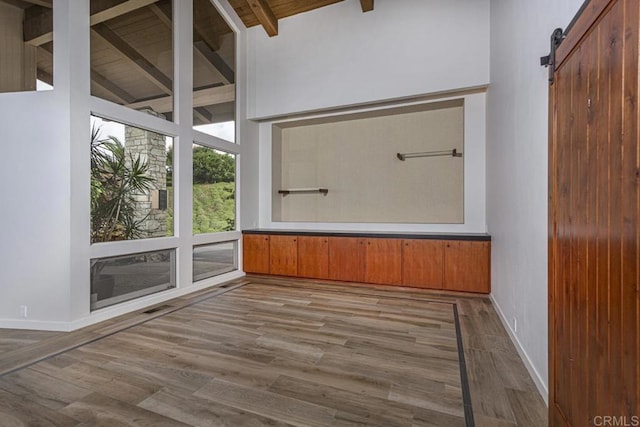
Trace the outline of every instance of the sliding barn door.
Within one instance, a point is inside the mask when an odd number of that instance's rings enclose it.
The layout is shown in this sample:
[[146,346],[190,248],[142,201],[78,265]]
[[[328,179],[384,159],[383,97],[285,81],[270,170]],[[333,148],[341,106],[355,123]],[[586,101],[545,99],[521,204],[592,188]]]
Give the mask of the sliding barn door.
[[639,170],[638,93],[638,32],[640,0],[591,0],[583,9],[556,50],[555,70],[550,88],[549,253],[550,426],[571,426],[640,425],[640,408],[638,404],[639,310],[638,290],[639,286]]

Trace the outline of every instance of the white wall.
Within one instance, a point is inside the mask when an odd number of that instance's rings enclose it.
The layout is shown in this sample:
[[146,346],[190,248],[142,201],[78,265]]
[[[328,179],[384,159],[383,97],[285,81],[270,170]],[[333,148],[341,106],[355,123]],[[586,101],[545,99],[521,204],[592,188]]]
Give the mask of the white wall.
[[[547,174],[548,70],[539,65],[539,57],[549,54],[549,36],[556,27],[566,27],[584,0],[539,0],[531,1],[491,0],[491,81],[488,96],[487,117],[487,182],[488,230],[492,236],[492,297],[529,369],[546,400],[548,387],[547,304]],[[517,333],[513,326],[517,320]]]
[[59,108],[60,97],[56,91],[44,92],[16,93],[0,94],[0,127],[2,131],[3,163],[0,169],[0,221],[2,228],[0,252],[0,321],[6,328],[13,325],[5,320],[20,319],[19,305],[27,305],[30,324],[35,328],[40,327],[39,321],[64,322],[68,320],[69,309],[70,255],[70,151],[68,142],[69,112]]
[[[88,14],[88,5],[76,4],[71,8],[68,1],[58,1],[54,16],[55,86],[54,91],[0,94],[0,115],[5,161],[0,171],[0,194],[3,200],[0,211],[0,221],[4,226],[0,249],[0,326],[45,329],[66,329],[71,316],[74,275],[73,265],[79,261],[72,256],[75,235],[73,226],[82,226],[73,217],[73,205],[72,178],[78,169],[73,167],[76,157],[70,142],[79,130],[88,135],[88,114],[85,123],[70,107],[78,98],[77,72],[82,72],[83,67],[73,62],[83,44],[88,48],[88,41],[73,36],[69,29],[79,23],[76,19],[83,10]],[[27,306],[27,316],[23,317],[19,306]],[[87,217],[82,223],[89,224]],[[88,76],[88,64],[85,69]]]
[[248,30],[250,68],[250,81],[249,118],[265,118],[287,114],[337,107],[485,85],[489,79],[489,0],[378,0],[372,12],[362,13],[359,0],[349,0],[280,20],[278,36],[269,38],[259,25]]

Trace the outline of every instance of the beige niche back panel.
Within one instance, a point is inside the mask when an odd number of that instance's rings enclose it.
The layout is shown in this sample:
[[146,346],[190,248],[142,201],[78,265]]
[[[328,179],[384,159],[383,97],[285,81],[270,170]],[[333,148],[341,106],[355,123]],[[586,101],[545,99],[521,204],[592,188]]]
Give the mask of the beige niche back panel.
[[[398,160],[397,153],[408,153],[453,150],[464,153],[463,134],[463,99],[394,109],[273,125],[273,221],[292,222],[423,223],[464,223],[463,194],[463,158],[450,156],[409,158],[404,161]],[[326,187],[328,194],[312,193],[293,193],[283,196],[277,190]]]

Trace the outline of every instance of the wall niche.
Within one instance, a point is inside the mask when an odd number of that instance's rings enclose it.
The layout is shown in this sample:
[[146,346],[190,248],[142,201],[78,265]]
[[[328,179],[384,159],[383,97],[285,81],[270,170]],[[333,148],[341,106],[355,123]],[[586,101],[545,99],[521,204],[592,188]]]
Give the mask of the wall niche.
[[[336,116],[276,123],[272,127],[272,221],[277,222],[378,223],[407,223],[460,224],[464,222],[464,123],[464,99],[444,101]],[[433,153],[427,155],[400,159],[397,153]]]

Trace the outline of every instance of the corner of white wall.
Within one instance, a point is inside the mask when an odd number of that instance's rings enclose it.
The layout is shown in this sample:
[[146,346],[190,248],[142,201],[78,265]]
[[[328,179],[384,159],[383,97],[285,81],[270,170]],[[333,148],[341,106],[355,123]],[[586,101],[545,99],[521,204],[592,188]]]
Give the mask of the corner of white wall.
[[[539,58],[549,53],[549,36],[555,28],[567,25],[582,4],[584,0],[541,0],[522,2],[490,0],[490,83],[487,99],[487,225],[492,237],[492,301],[515,346],[544,399],[548,402],[547,239],[547,130],[548,93],[547,70],[539,66]],[[517,321],[517,334],[513,324]]]
[[548,407],[548,387],[546,379],[542,376],[529,356],[524,348],[517,335],[512,328],[507,320],[505,315],[500,306],[493,295],[490,295],[490,299],[503,325],[515,347],[526,368],[543,399]]

